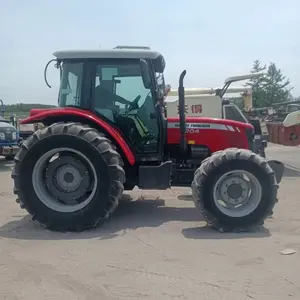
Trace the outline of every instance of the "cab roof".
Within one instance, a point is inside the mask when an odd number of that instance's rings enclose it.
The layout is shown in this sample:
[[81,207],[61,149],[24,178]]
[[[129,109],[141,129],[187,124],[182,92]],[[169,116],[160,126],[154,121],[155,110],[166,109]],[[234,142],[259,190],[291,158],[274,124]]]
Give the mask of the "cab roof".
[[161,56],[162,58],[162,54],[158,52],[149,49],[131,48],[122,49],[118,48],[116,49],[112,49],[106,50],[102,49],[96,50],[67,50],[57,51],[52,54],[59,60],[70,59],[119,59],[117,58],[124,59],[151,59],[155,60],[157,58]]

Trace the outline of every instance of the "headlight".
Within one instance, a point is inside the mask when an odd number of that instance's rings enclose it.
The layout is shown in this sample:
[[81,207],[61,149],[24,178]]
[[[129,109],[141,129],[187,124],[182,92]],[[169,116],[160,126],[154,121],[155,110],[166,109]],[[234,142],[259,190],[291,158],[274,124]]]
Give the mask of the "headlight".
[[5,135],[2,131],[0,134],[0,138],[1,140],[5,140]]
[[17,139],[17,135],[16,132],[13,132],[12,135],[12,139],[15,140]]

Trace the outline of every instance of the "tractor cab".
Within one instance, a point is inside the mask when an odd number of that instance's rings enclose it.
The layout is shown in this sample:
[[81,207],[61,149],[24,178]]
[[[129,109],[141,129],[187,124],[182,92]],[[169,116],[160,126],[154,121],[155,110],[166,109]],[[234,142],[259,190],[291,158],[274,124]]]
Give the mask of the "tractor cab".
[[161,54],[146,47],[133,47],[119,46],[111,50],[83,51],[61,51],[54,53],[57,60],[56,66],[61,69],[61,78],[58,101],[58,107],[73,107],[83,109],[93,113],[118,130],[128,139],[128,143],[134,148],[137,154],[148,155],[160,152],[159,141],[163,139],[163,118],[159,111],[161,107],[157,104],[162,103],[164,95],[164,78],[163,73],[165,66],[165,60]]

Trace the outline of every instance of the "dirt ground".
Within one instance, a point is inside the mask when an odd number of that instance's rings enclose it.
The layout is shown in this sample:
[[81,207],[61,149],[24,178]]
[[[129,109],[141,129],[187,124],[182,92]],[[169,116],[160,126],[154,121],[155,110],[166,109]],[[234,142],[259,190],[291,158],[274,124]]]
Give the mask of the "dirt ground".
[[[25,211],[21,210],[14,200],[10,175],[12,164],[4,161],[0,161],[0,195],[1,199],[0,224],[0,299],[18,299],[27,300],[58,299],[103,300],[126,299],[188,299],[217,300],[222,299],[239,300],[254,299],[267,300],[300,299],[300,200],[300,148],[295,148],[270,145],[267,152],[269,157],[285,162],[287,166],[285,174],[279,193],[279,200],[273,218],[267,220],[265,228],[259,232],[243,234],[221,234],[205,226],[192,203],[189,189],[175,188],[171,191],[149,192],[134,191],[132,195],[137,201],[123,203],[112,218],[103,227],[81,233],[54,233],[41,228],[36,222],[31,222]],[[288,248],[294,249],[296,253],[289,255],[283,255],[279,252]]]

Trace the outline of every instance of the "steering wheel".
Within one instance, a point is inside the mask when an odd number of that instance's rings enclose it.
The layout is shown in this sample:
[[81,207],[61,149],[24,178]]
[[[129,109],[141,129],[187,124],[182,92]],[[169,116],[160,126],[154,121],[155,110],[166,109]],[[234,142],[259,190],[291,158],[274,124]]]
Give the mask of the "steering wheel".
[[141,99],[141,95],[138,95],[136,98],[125,107],[127,111],[128,112],[136,108],[136,109],[139,108],[138,105],[139,100]]

